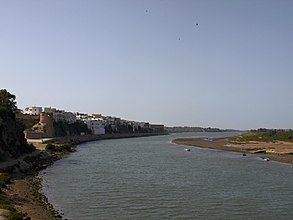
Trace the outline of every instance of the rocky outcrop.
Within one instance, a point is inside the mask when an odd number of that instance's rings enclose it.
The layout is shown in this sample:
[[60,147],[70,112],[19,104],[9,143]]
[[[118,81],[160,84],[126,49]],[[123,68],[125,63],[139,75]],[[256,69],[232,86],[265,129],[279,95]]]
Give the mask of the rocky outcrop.
[[39,171],[44,169],[53,163],[53,161],[57,159],[56,158],[50,155],[45,151],[42,151],[34,155],[28,156],[27,156],[22,160],[20,160],[15,163],[14,164],[3,169],[4,172],[9,173],[13,176],[25,176],[29,174],[35,174]]

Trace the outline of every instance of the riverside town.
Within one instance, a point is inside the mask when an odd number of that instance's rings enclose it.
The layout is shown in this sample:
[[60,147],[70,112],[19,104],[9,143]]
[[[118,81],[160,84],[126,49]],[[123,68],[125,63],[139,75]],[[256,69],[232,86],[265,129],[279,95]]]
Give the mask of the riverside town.
[[41,107],[31,106],[33,107],[28,107],[23,110],[18,110],[16,114],[16,118],[23,122],[26,127],[25,133],[26,139],[32,139],[49,138],[72,135],[94,135],[117,134],[139,134],[143,133],[148,134],[164,134],[164,125],[158,124],[151,124],[148,122],[144,122],[130,121],[110,116],[104,116],[101,114],[87,114],[76,112],[69,112],[49,107]]

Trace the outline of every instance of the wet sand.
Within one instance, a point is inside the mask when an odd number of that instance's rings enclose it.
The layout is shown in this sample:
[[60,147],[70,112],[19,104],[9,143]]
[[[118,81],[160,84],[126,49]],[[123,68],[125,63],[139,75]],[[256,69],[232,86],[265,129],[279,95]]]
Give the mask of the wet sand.
[[28,216],[33,220],[49,220],[62,219],[57,217],[58,213],[56,213],[51,205],[46,202],[46,198],[39,192],[41,185],[41,180],[36,177],[27,177],[23,179],[14,180],[8,187],[5,191],[5,195],[8,200],[15,205],[15,208],[23,213],[27,213]]
[[[39,168],[37,168],[37,164],[41,166],[46,165],[45,167],[52,163],[52,161],[57,159],[57,157],[54,158],[48,154],[47,158],[44,158],[42,162],[35,159],[31,162],[37,162],[32,164],[27,163],[24,165],[22,165],[27,157],[37,157],[45,154],[43,149],[46,144],[39,144],[34,152],[27,154],[15,159],[0,163],[0,173],[9,173],[11,180],[7,187],[1,189],[2,193],[0,194],[0,198],[10,202],[17,210],[25,215],[27,219],[36,220],[50,220],[61,219],[60,214],[54,210],[52,205],[48,203],[47,198],[39,191],[42,187],[41,182],[41,178],[38,177]],[[62,152],[59,157],[61,158],[66,154]]]
[[255,154],[259,153],[266,154],[266,156],[272,160],[280,162],[292,164],[293,162],[293,143],[289,142],[277,142],[273,143],[257,142],[253,142],[245,144],[234,144],[230,142],[229,138],[214,139],[210,139],[186,138],[181,138],[177,139],[173,139],[172,143],[180,145],[191,146],[203,148],[208,148],[212,149],[230,151],[244,153],[250,153]]

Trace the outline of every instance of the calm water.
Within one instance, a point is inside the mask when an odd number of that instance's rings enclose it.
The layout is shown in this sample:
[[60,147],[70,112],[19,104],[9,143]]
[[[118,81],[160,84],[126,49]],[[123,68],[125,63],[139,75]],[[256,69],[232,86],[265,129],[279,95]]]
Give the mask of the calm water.
[[177,137],[203,136],[208,137],[216,137],[232,135],[228,133],[187,133],[166,136],[100,141],[79,145],[78,151],[64,159],[57,162],[41,174],[44,180],[44,186],[43,191],[53,205],[64,213],[65,218],[86,220],[97,219],[212,219],[293,219],[293,166],[274,162],[266,162],[255,156],[249,155],[243,158],[241,154],[206,149],[194,148],[189,152],[185,151],[183,146],[170,144],[171,140]]

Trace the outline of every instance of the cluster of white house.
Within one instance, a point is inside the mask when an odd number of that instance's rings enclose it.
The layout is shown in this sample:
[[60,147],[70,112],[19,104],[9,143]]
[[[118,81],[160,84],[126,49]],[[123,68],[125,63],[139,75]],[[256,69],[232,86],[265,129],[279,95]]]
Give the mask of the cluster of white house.
[[40,107],[27,107],[29,108],[25,108],[23,112],[24,114],[35,115],[41,115],[39,114],[43,112],[46,113],[52,113],[53,115],[53,117],[56,122],[63,121],[70,124],[75,123],[77,119],[74,113],[68,112],[63,111],[65,110],[59,110],[55,108],[47,107],[44,108]]
[[[77,120],[82,121],[87,125],[88,129],[90,129],[93,134],[105,134],[105,126],[113,131],[114,131],[123,126],[127,128],[130,126],[131,129],[136,130],[140,128],[148,128],[153,125],[151,125],[147,122],[140,122],[124,120],[116,117],[107,116],[103,116],[100,114],[87,114],[75,112],[74,113],[56,109],[57,108],[45,107],[45,108],[33,106],[34,107],[30,107],[23,109],[23,114],[35,115],[39,115],[43,112],[48,113],[52,113],[53,115],[54,121],[58,122],[61,121],[71,124],[76,122]],[[156,129],[156,127],[153,128]]]

